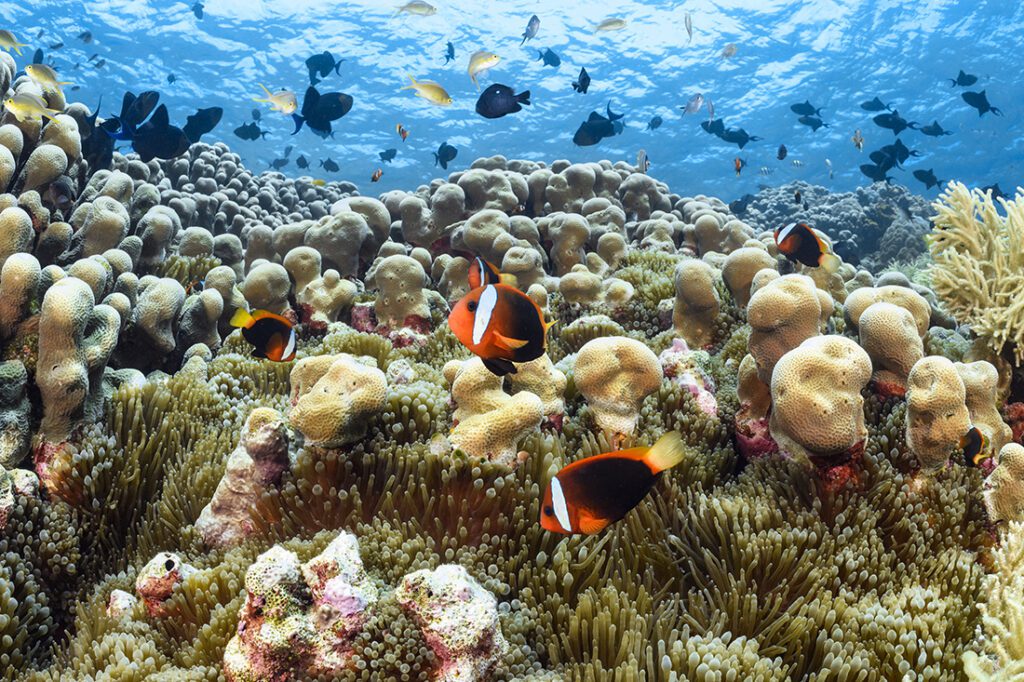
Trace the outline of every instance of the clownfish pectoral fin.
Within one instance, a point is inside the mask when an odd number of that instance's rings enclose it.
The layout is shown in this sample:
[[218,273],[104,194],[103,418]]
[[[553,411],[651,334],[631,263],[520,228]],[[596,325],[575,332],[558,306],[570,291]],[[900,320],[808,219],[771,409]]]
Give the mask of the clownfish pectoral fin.
[[526,340],[516,339],[504,336],[496,332],[493,332],[492,337],[495,345],[505,350],[515,350],[527,345],[528,341]]
[[678,431],[670,431],[662,436],[647,452],[644,461],[655,475],[674,466],[683,460],[686,455],[686,448],[681,435]]
[[831,274],[836,272],[842,263],[841,259],[830,251],[822,254],[819,260],[819,266],[827,272]]
[[250,328],[255,321],[255,319],[245,308],[238,308],[232,316],[229,322],[230,326],[238,328]]
[[585,512],[581,512],[579,516],[578,523],[579,531],[585,534],[594,534],[599,532],[606,528],[609,524],[609,520],[605,519],[597,518]]
[[507,374],[513,374],[517,373],[516,368],[512,362],[508,360],[500,358],[493,359],[481,359],[485,367],[494,374],[498,376],[504,376]]

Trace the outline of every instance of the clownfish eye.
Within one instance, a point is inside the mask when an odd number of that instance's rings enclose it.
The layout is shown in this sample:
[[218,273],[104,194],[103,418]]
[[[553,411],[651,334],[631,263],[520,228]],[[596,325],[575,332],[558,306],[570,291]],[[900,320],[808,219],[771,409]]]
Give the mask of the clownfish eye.
[[469,311],[474,313],[478,306],[478,305],[476,301],[470,301],[467,306]]
[[544,514],[548,516],[552,516],[554,515],[554,511],[552,507],[550,506],[545,506],[543,510]]

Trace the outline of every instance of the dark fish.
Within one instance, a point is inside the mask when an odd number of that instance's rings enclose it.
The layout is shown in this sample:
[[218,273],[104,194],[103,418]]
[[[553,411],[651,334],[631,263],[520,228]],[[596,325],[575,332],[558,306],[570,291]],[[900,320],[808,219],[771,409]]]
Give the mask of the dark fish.
[[801,124],[811,128],[815,132],[822,127],[830,127],[830,124],[824,123],[821,118],[809,115],[803,115],[798,118],[798,122]]
[[458,340],[468,349],[483,360],[484,365],[493,373],[499,376],[517,372],[514,363],[528,362],[543,355],[546,347],[546,332],[550,325],[545,322],[543,313],[534,301],[513,286],[498,283],[482,286],[469,292],[453,308],[448,318],[449,326]]
[[261,113],[260,109],[255,108],[251,110],[251,116],[253,120],[257,122],[261,120]]
[[255,121],[250,123],[244,124],[233,131],[236,136],[244,140],[254,141],[266,136],[267,132],[261,130]]
[[91,55],[87,61],[92,62],[99,56],[98,53],[93,53],[95,54]]
[[92,43],[93,37],[91,31],[87,30],[79,34],[78,34],[77,38],[83,42],[87,44]]
[[962,99],[970,106],[978,110],[979,116],[983,116],[986,112],[991,112],[995,115],[1001,116],[1002,112],[998,108],[991,106],[987,99],[986,90],[978,92],[969,91],[962,93]]
[[203,19],[204,13],[204,4],[200,2],[196,2],[192,5],[191,10],[197,19]]
[[382,162],[389,163],[396,157],[397,153],[397,149],[393,148],[390,148],[384,151],[378,153],[379,157]]
[[275,159],[270,163],[270,167],[275,170],[280,170],[285,167],[289,164],[289,159],[286,157],[282,157],[284,158]]
[[253,346],[252,356],[279,362],[287,362],[295,358],[296,338],[294,328],[291,322],[285,318],[264,310],[256,310],[251,313],[240,307],[231,318],[230,325],[240,329],[244,339]]
[[573,90],[577,92],[577,93],[586,94],[591,83],[591,79],[585,68],[581,68],[580,73],[576,81],[573,81],[572,86]]
[[864,164],[859,167],[862,173],[875,182],[888,182],[892,180],[892,178],[886,174],[888,169],[875,165]]
[[968,431],[960,440],[959,445],[964,453],[964,462],[967,467],[979,467],[985,460],[990,458],[992,454],[989,450],[989,441],[983,433],[976,426],[972,426]]
[[175,74],[172,73],[167,76],[167,81],[170,85],[175,83],[177,79],[175,75]]
[[324,168],[327,172],[339,172],[340,168],[337,163],[329,158],[320,162],[320,166]]
[[139,155],[141,160],[145,163],[155,158],[164,159],[171,159],[181,155],[188,150],[191,142],[181,129],[170,125],[168,112],[165,105],[161,104],[157,107],[152,116],[147,122],[138,127],[131,139],[133,148]]
[[541,507],[540,523],[545,530],[562,534],[595,534],[623,518],[645,498],[664,472],[682,461],[687,453],[680,433],[673,431],[665,434],[651,447],[641,447],[601,454],[578,460],[566,466],[553,476],[546,487]]
[[532,15],[528,22],[528,23],[522,37],[521,45],[525,44],[526,41],[535,37],[539,31],[540,25],[540,21],[537,15]]
[[790,106],[791,111],[801,116],[812,117],[820,117],[821,108],[816,108],[807,100],[803,103],[795,104]]
[[892,111],[891,105],[883,103],[877,96],[871,100],[860,103],[861,108],[867,111],[874,112],[879,112],[885,110]]
[[538,60],[543,60],[543,63],[547,66],[552,66],[557,68],[561,63],[560,57],[549,48],[547,48],[543,51],[539,52]]
[[[115,141],[109,132],[96,123],[102,102],[102,97],[91,115],[79,122],[79,129],[82,140],[82,155],[91,171],[109,168],[111,164]],[[113,122],[113,126],[117,127],[117,123]]]
[[701,124],[701,128],[706,132],[721,138],[725,131],[724,121],[721,119],[712,119],[707,121],[703,121]]
[[791,262],[800,263],[809,267],[822,267],[830,272],[834,272],[840,264],[839,258],[832,253],[829,247],[813,229],[805,223],[799,222],[776,229],[774,236],[780,252]]
[[530,90],[515,94],[513,89],[505,85],[494,83],[482,92],[477,101],[475,110],[480,115],[489,119],[500,118],[508,114],[522,111],[522,105],[530,105]]
[[32,59],[31,64],[44,64],[44,53],[41,48],[37,48],[34,53]]
[[94,63],[95,68],[99,69],[106,65],[106,59],[101,59]]
[[297,167],[301,169],[307,169],[309,166],[309,160],[303,155],[297,156],[296,163]]
[[961,68],[956,79],[947,79],[951,81],[951,87],[959,86],[964,87],[970,86],[977,82],[978,76],[967,74]]
[[802,201],[802,195],[799,189],[796,189],[794,195],[794,202],[799,205]]
[[574,135],[573,142],[578,146],[588,146],[595,145],[603,139],[619,134],[623,128],[621,121],[622,115],[615,114],[610,110],[610,101],[606,108],[607,116],[602,115],[596,111],[592,112],[586,122],[582,123]]
[[131,140],[137,129],[150,115],[154,110],[159,101],[159,93],[155,91],[144,91],[137,96],[128,91],[123,96],[120,114],[111,117],[103,122],[100,126],[105,133],[113,139],[120,140]]
[[926,189],[931,189],[932,187],[940,185],[944,183],[936,177],[932,169],[926,170],[915,170],[912,175],[918,180],[926,185]]
[[186,124],[183,129],[185,136],[192,142],[198,142],[202,135],[206,134],[213,130],[220,121],[223,114],[223,109],[219,107],[211,107],[209,108],[199,109],[196,113],[187,117]]
[[340,75],[340,67],[344,59],[335,60],[334,56],[328,51],[309,57],[305,62],[309,74],[310,84],[315,86],[333,70],[336,75]]
[[333,92],[321,94],[315,87],[309,86],[305,94],[300,114],[292,114],[292,118],[295,124],[293,135],[298,133],[304,124],[312,131],[320,137],[325,138],[332,135],[332,123],[346,115],[352,108],[354,101],[350,95],[340,92]]
[[650,119],[647,126],[647,130],[653,130],[658,128],[663,124],[663,119],[659,116],[655,116]]
[[453,43],[449,40],[447,43],[447,48],[445,56],[445,65],[446,65],[455,58],[455,51]]
[[891,130],[897,137],[903,131],[907,129],[918,129],[919,125],[914,122],[909,122],[898,114],[898,110],[895,110],[890,113],[876,115],[872,120],[880,127]]
[[784,144],[780,144],[777,153],[777,160],[784,160],[788,154],[788,150]]
[[758,136],[751,136],[744,129],[740,128],[735,129],[730,128],[723,131],[719,136],[722,140],[736,145],[742,150],[749,142],[761,140],[762,138]]
[[74,183],[68,176],[62,175],[49,184],[42,194],[43,201],[50,207],[63,213],[69,213],[72,207],[76,197],[76,193]]
[[992,185],[986,186],[981,188],[982,192],[991,192],[993,200],[997,200],[1006,196],[1000,188],[998,183]]
[[920,130],[924,135],[937,137],[947,135],[952,135],[952,132],[944,130],[936,119],[932,124],[920,128]]
[[440,165],[443,169],[447,169],[448,163],[454,159],[457,155],[458,151],[455,147],[450,145],[446,142],[443,142],[434,154],[435,161],[435,165]]
[[883,147],[870,154],[869,158],[880,167],[887,170],[893,167],[898,167],[902,168],[902,164],[910,157],[917,157],[921,155],[918,151],[909,149],[897,138],[895,143]]
[[55,50],[60,49],[65,46],[63,42],[57,42],[57,43],[49,45],[47,49]]

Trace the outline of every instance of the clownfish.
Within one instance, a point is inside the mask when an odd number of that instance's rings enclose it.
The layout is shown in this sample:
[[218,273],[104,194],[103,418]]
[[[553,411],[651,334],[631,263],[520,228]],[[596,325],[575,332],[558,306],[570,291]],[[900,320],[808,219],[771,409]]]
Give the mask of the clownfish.
[[251,313],[240,307],[233,315],[230,321],[232,327],[240,328],[243,338],[253,346],[253,356],[265,358],[277,362],[288,362],[296,356],[296,337],[294,328],[291,322],[283,317],[264,310],[256,310]]
[[830,272],[835,272],[841,263],[840,259],[833,253],[828,245],[805,223],[791,223],[785,227],[776,229],[774,234],[775,240],[780,252],[791,262],[800,263],[809,267],[821,267]]
[[489,284],[473,289],[455,305],[448,317],[449,326],[460,342],[482,359],[485,366],[493,373],[499,376],[517,372],[513,362],[527,362],[543,355],[546,347],[546,331],[553,323],[545,322],[542,311],[535,302],[517,289],[506,284]]
[[476,257],[470,262],[468,279],[471,290],[489,284],[495,284],[502,283],[515,286],[516,282],[515,276],[509,274],[501,273],[496,266],[480,257]]
[[960,440],[959,445],[964,453],[964,457],[965,465],[971,467],[977,467],[990,457],[988,450],[988,440],[978,427],[972,426]]
[[381,178],[383,174],[383,170],[381,168],[377,168],[371,176],[371,182],[378,182]]
[[682,437],[677,431],[665,433],[652,447],[641,447],[601,454],[574,462],[561,469],[550,481],[545,492],[541,509],[540,524],[548,531],[565,534],[581,533],[594,534],[621,519],[644,499],[664,471],[681,462],[686,453]]

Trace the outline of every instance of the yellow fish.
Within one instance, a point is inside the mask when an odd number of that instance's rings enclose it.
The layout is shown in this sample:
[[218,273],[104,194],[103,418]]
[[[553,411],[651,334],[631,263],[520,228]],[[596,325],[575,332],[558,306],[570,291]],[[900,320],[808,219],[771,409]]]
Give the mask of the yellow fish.
[[10,31],[6,30],[0,30],[0,48],[7,50],[12,50],[19,56],[23,55],[20,48],[29,46],[28,44],[20,43]]
[[25,67],[26,74],[34,81],[45,89],[58,92],[61,92],[61,86],[70,85],[71,82],[58,81],[59,77],[55,70],[48,66],[43,64],[30,64]]
[[416,96],[420,97],[434,104],[441,106],[447,106],[452,103],[452,99],[445,89],[437,83],[430,81],[416,81],[411,75],[407,75],[412,84],[401,87],[401,90],[411,89],[416,91]]
[[326,185],[326,181],[322,179],[313,179],[312,184],[316,186],[323,187]]
[[55,116],[62,112],[48,108],[46,102],[40,97],[34,94],[21,92],[3,100],[4,108],[12,113],[19,122],[39,121],[43,116],[56,122]]
[[270,103],[273,110],[289,115],[293,113],[298,109],[298,105],[296,95],[288,89],[282,89],[272,93],[268,88],[261,84],[260,86],[266,94],[266,98],[253,98],[254,101]]
[[423,0],[412,0],[404,5],[399,7],[396,12],[396,16],[402,13],[406,13],[423,16],[430,16],[436,14],[437,10],[434,6]]
[[595,27],[595,32],[602,32],[618,30],[625,28],[627,24],[626,20],[619,18],[610,18],[603,21]]
[[477,76],[484,73],[499,63],[501,59],[498,55],[485,51],[477,51],[471,56],[468,69],[468,73],[472,81],[479,91],[479,85],[477,81]]

